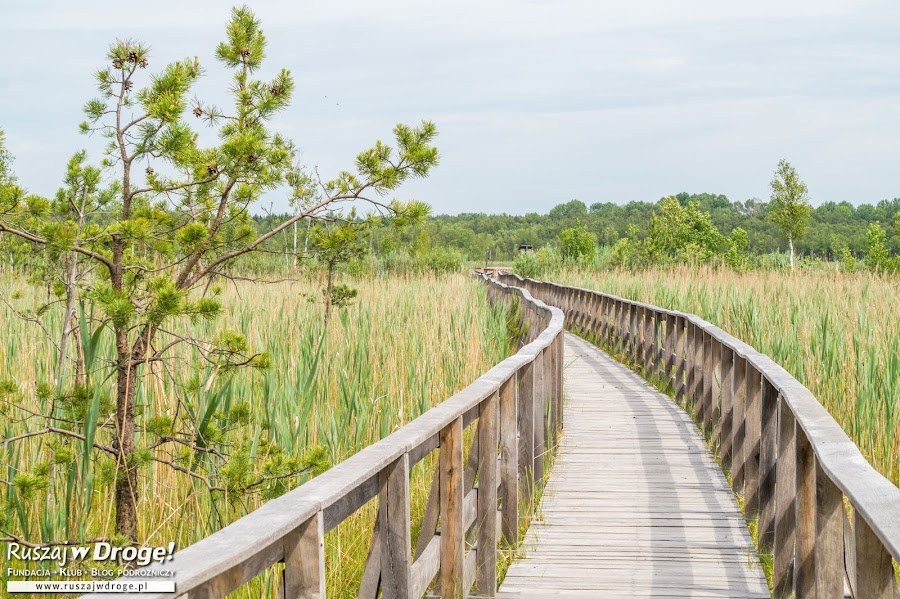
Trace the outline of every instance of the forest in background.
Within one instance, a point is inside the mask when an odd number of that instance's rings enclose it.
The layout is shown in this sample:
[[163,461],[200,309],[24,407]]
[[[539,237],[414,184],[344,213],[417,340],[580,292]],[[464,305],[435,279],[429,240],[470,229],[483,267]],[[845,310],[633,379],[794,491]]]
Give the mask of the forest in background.
[[[666,211],[665,197],[656,202],[633,201],[625,204],[573,200],[555,205],[546,214],[530,213],[522,215],[473,213],[431,216],[422,222],[406,227],[390,227],[388,219],[373,221],[362,237],[369,260],[382,270],[405,270],[418,266],[423,269],[441,270],[460,268],[464,262],[482,264],[489,256],[491,262],[511,263],[518,255],[519,244],[531,245],[537,251],[547,249],[544,259],[552,262],[558,258],[564,244],[560,238],[564,231],[577,229],[586,233],[597,250],[598,266],[631,266],[667,262],[659,256],[628,256],[630,243],[632,254],[639,251],[632,246],[650,243],[652,222],[672,215]],[[751,266],[787,266],[787,243],[778,226],[769,219],[770,203],[762,200],[732,201],[725,196],[707,193],[693,194],[682,192],[673,196],[682,210],[673,209],[689,220],[690,236],[699,237],[699,243],[710,250],[677,262],[707,262],[718,256],[725,257],[734,244],[733,233],[737,228],[746,234],[746,238],[736,240]],[[888,257],[900,255],[900,198],[855,206],[848,202],[825,202],[811,209],[806,231],[794,241],[801,265],[819,261],[841,262],[851,270],[862,267],[874,242],[882,246]],[[254,217],[260,230],[269,230],[289,217],[289,213]],[[286,230],[275,243],[290,253],[293,240],[292,233]],[[308,233],[301,227],[297,234],[301,253]]]

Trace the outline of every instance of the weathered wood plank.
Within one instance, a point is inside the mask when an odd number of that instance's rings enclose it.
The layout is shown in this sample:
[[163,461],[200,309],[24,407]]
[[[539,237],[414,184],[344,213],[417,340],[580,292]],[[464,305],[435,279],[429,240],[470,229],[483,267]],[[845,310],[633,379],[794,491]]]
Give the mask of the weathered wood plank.
[[533,498],[533,488],[531,482],[535,479],[533,470],[535,453],[534,442],[534,436],[535,424],[534,420],[535,388],[535,368],[534,361],[524,365],[518,374],[518,401],[517,414],[519,435],[518,440],[518,476],[520,483],[519,491],[520,501],[530,504]]
[[502,533],[505,540],[508,544],[513,544],[517,541],[519,516],[518,511],[519,502],[518,459],[519,452],[518,447],[516,378],[512,377],[501,386],[499,402],[500,436],[500,497],[502,516]]
[[383,597],[411,598],[410,568],[411,564],[410,558],[411,550],[409,479],[409,455],[405,454],[380,474],[382,488],[379,498],[381,508],[378,513],[381,542],[380,552],[381,562],[381,584]]
[[285,567],[283,575],[283,596],[287,599],[325,599],[325,589],[324,520],[322,512],[317,512],[315,516],[303,524],[295,531],[285,537]]
[[858,512],[854,510],[854,518],[853,529],[855,540],[856,565],[855,576],[856,585],[855,589],[856,597],[876,599],[895,599],[896,583],[893,569],[891,556],[865,520]]
[[796,468],[797,472],[796,485],[796,543],[795,590],[798,599],[806,599],[815,597],[815,578],[816,574],[815,551],[816,517],[815,457],[807,437],[800,427],[797,427],[796,449],[797,455]]
[[463,460],[463,426],[461,416],[441,431],[440,461],[441,533],[440,537],[441,547],[440,589],[443,597],[454,597],[462,592],[461,588],[465,545],[464,540],[464,512],[463,507],[464,489]]
[[843,503],[840,491],[817,464],[816,477],[816,534],[815,551],[816,599],[843,599],[844,582]]
[[759,494],[760,510],[758,537],[760,549],[768,552],[774,547],[776,510],[775,486],[776,478],[778,426],[777,410],[778,402],[778,390],[764,377],[762,383],[761,408],[760,476]]
[[744,511],[747,519],[751,520],[759,516],[760,453],[761,431],[761,374],[752,366],[748,364],[746,375],[746,400],[743,472],[744,478]]
[[511,565],[498,596],[567,596],[583,592],[592,597],[641,595],[641,591],[652,591],[653,596],[695,596],[717,588],[721,594],[730,589],[730,596],[765,597],[768,591],[743,519],[730,488],[692,421],[676,404],[584,340],[567,336],[567,426],[542,500],[540,520],[532,522],[524,544],[525,557]]
[[499,400],[498,393],[483,402],[481,408],[478,449],[479,451],[477,509],[476,525],[477,529],[477,551],[476,582],[479,595],[485,597],[493,597],[497,586],[497,469]]
[[795,419],[786,402],[780,401],[778,407],[778,466],[776,472],[775,505],[776,511],[775,528],[774,596],[790,598],[794,592],[795,523],[796,519],[795,510],[797,463]]

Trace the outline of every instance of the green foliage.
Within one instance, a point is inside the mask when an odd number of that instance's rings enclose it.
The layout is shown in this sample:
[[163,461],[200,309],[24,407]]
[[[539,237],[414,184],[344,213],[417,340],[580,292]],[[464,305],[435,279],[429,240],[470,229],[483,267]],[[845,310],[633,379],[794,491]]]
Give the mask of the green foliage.
[[337,225],[328,226],[321,224],[317,224],[310,230],[310,243],[319,260],[333,268],[336,264],[345,262],[364,253],[366,249],[360,240],[360,225],[351,223],[342,223]]
[[[331,289],[331,295],[328,299],[333,307],[346,307],[357,295],[357,290],[352,288],[345,284],[336,284]],[[323,289],[323,295],[327,292]]]
[[618,240],[611,249],[613,263],[620,266],[640,266],[645,262],[643,245],[638,236],[639,232],[637,226],[633,224],[629,224],[626,228],[626,236]]
[[542,275],[536,255],[534,251],[530,252],[519,253],[515,258],[513,265],[513,271],[521,277],[526,278],[539,279]]
[[441,248],[431,248],[425,252],[422,257],[426,271],[441,274],[445,274],[458,272],[462,269],[463,257],[459,251],[449,248]]
[[331,468],[332,462],[330,454],[327,448],[323,445],[316,445],[306,449],[301,460],[304,469],[310,471],[314,476],[318,476]]
[[582,202],[576,199],[574,199],[566,203],[560,204],[551,209],[549,213],[549,216],[554,219],[576,220],[586,216],[588,212],[586,205]]
[[734,270],[743,271],[747,269],[750,263],[749,248],[749,238],[747,232],[743,229],[739,227],[734,229],[728,242],[728,248],[724,257],[725,263]]
[[771,200],[767,217],[772,222],[778,227],[791,246],[791,259],[793,265],[793,242],[806,232],[812,211],[809,201],[807,186],[799,177],[796,171],[785,159],[779,160],[774,179],[770,182],[771,194]]
[[21,498],[26,501],[32,500],[36,494],[48,488],[49,484],[49,469],[46,464],[38,464],[35,468],[33,472],[22,472],[15,475],[13,479],[13,487]]
[[596,247],[596,237],[583,226],[578,226],[562,230],[558,236],[558,241],[561,253],[564,260],[572,262],[583,262],[590,259],[594,254]]
[[886,243],[887,237],[885,230],[880,223],[876,222],[871,224],[867,233],[868,247],[867,255],[865,261],[868,268],[874,271],[879,271],[883,270],[888,266],[889,256]]
[[721,251],[725,241],[712,222],[710,213],[700,210],[698,202],[689,201],[685,207],[673,196],[661,200],[659,204],[659,212],[654,212],[651,217],[649,233],[646,242],[646,250],[649,258],[656,263],[681,262],[696,264],[707,262]]

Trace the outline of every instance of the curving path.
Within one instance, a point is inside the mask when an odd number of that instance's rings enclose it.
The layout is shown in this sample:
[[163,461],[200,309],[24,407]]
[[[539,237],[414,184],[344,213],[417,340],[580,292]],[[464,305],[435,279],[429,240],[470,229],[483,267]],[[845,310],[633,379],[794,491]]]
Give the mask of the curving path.
[[505,598],[570,597],[770,597],[769,591],[735,497],[693,421],[671,399],[652,388],[644,380],[583,339],[565,333],[565,429],[554,467],[541,502],[542,519],[534,521],[526,536],[524,556],[511,565],[497,597]]

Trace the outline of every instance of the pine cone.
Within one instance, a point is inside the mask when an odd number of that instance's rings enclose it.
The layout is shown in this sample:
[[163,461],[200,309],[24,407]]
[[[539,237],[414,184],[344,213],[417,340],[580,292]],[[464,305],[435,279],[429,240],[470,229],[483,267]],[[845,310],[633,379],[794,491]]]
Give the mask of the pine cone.
[[149,166],[148,166],[145,171],[147,176],[152,176],[155,172],[153,168]]
[[283,92],[283,87],[281,86],[276,85],[271,87],[270,91],[273,96],[278,96],[282,94]]
[[207,165],[207,170],[208,174],[213,175],[217,174],[218,170],[218,166],[216,163],[212,163]]
[[124,87],[126,91],[131,91],[133,87],[133,82],[130,80],[126,80],[124,83]]
[[202,116],[203,112],[202,108],[198,105],[194,107],[193,111],[192,111],[195,116],[195,117],[199,118]]
[[257,160],[257,156],[255,155],[249,155],[247,160],[248,160],[249,163],[255,163]]
[[134,51],[130,51],[128,56],[128,60],[131,62],[137,62],[138,60],[138,54]]
[[122,61],[119,59],[113,59],[112,64],[113,68],[118,70],[122,69],[123,65]]
[[245,58],[250,56],[250,49],[245,47],[241,49],[241,56]]
[[148,62],[146,58],[142,58],[138,63],[138,64],[140,67],[141,68],[145,68],[148,66]]

